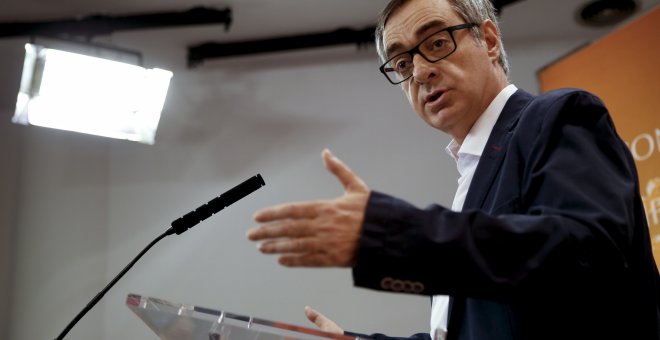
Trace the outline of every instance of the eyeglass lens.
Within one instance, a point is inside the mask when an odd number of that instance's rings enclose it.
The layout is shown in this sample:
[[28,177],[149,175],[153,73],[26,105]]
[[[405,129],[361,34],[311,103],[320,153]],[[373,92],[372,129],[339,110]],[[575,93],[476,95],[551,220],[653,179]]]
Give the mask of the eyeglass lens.
[[454,51],[455,45],[451,35],[447,30],[435,33],[424,40],[413,50],[395,56],[388,61],[384,67],[385,73],[392,82],[400,82],[411,76],[413,71],[413,59],[415,52],[419,53],[423,58],[430,62],[435,62],[446,57]]

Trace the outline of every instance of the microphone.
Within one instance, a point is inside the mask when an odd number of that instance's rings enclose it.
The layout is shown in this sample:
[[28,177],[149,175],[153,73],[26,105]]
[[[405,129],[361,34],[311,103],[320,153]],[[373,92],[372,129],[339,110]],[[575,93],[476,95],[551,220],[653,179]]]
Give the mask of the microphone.
[[257,174],[194,210],[175,220],[171,223],[171,227],[155,239],[136,256],[106,287],[94,297],[86,306],[67,326],[55,340],[61,340],[89,310],[91,310],[128,270],[155,244],[165,237],[175,233],[179,235],[202,221],[215,214],[265,185],[264,181],[260,174]]
[[172,222],[171,227],[176,234],[179,235],[204,220],[228,206],[243,198],[266,184],[260,174],[257,174],[219,196],[204,204]]

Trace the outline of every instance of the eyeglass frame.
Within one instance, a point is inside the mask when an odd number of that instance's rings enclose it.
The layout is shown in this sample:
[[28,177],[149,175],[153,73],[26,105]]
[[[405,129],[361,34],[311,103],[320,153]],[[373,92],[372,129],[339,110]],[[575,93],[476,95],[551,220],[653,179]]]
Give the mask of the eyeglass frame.
[[[471,28],[481,26],[477,23],[467,23],[451,26],[450,26],[430,34],[424,38],[414,47],[405,52],[399,53],[390,58],[383,64],[379,68],[380,71],[392,85],[397,85],[402,83],[413,77],[413,73],[401,81],[396,82],[391,79],[386,72],[395,70],[392,68],[388,68],[388,71],[385,70],[387,65],[394,59],[403,55],[408,54],[411,56],[411,60],[414,59],[415,54],[419,54],[422,58],[431,63],[435,63],[448,57],[455,52],[457,48],[457,44],[453,34],[454,31],[467,28]],[[419,48],[425,42],[430,38],[444,31],[448,32],[454,45],[453,50],[441,58],[434,60],[429,59]]]

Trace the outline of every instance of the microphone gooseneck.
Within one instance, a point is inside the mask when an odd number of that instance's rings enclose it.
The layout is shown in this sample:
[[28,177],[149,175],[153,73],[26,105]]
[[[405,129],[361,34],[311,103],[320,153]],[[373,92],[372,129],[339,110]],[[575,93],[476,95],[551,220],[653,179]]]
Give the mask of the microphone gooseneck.
[[125,267],[109,284],[92,299],[85,307],[67,326],[55,340],[61,340],[85,314],[95,306],[117,281],[123,277],[126,272],[132,268],[135,263],[155,244],[166,236],[170,235],[169,230],[159,236],[155,239],[148,245]]
[[171,227],[152,241],[101,291],[87,304],[65,328],[55,340],[61,340],[89,310],[91,310],[102,298],[133,266],[149,249],[162,239],[175,233],[179,235],[209,217],[250,194],[266,184],[259,173],[203,205],[179,218],[171,223]]

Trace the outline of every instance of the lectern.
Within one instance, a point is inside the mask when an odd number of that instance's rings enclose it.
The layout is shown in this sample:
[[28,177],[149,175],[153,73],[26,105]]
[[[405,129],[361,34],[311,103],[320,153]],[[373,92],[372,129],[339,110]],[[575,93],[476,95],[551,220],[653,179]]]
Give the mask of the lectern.
[[357,338],[348,336],[329,333],[314,329],[247,316],[239,315],[219,310],[197,306],[171,302],[158,298],[141,296],[136,294],[128,294],[126,304],[160,339],[167,340],[291,340],[322,339],[353,340]]

